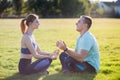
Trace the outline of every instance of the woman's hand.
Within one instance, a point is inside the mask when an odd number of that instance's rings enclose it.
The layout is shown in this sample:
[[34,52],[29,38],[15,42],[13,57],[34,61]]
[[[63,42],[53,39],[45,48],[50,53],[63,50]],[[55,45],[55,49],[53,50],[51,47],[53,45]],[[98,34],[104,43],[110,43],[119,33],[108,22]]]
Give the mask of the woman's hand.
[[54,51],[54,52],[50,54],[50,58],[55,60],[57,57],[59,53],[59,49],[57,50]]

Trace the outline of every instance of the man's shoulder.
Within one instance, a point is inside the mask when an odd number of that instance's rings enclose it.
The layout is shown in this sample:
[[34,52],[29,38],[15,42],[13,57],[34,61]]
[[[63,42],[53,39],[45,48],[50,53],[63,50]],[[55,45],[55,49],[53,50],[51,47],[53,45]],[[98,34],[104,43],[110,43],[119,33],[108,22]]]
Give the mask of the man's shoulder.
[[88,39],[89,40],[93,38],[94,36],[93,37],[92,33],[88,32],[87,31],[83,37],[84,39]]

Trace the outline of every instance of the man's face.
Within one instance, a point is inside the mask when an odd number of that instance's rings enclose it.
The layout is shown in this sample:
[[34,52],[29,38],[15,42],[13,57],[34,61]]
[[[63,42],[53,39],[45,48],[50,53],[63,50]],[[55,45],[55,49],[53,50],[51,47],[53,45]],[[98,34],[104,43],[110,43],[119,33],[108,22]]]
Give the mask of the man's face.
[[81,18],[77,21],[76,25],[77,27],[76,26],[76,31],[81,32],[84,27],[84,18],[80,17]]

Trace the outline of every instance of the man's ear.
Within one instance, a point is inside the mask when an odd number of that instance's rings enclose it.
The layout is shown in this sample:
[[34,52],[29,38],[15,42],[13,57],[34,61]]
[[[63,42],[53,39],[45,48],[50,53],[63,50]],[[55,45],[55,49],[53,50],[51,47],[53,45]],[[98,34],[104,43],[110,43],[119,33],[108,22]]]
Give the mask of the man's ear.
[[85,25],[88,29],[88,24],[84,23],[84,27]]

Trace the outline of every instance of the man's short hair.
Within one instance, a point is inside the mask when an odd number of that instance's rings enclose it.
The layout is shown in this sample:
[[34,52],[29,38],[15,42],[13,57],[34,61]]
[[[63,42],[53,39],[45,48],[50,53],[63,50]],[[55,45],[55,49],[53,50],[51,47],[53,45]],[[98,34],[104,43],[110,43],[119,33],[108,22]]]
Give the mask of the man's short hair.
[[88,29],[91,27],[92,23],[92,18],[89,16],[82,15],[82,18],[84,18],[84,22],[88,25]]

